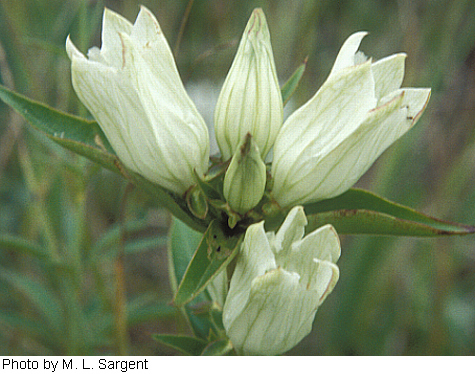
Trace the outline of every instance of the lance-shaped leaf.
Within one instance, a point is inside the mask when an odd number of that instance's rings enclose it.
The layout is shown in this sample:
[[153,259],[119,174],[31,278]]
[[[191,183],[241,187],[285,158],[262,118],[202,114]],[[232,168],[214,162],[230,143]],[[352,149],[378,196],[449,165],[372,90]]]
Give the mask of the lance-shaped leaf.
[[66,148],[71,150],[88,158],[106,168],[118,172],[117,159],[106,137],[96,122],[90,121],[58,111],[46,105],[30,99],[24,96],[9,90],[5,87],[0,85],[0,99],[10,106],[27,120],[33,127],[42,132],[48,137]]
[[307,61],[307,57],[302,64],[298,67],[292,75],[284,84],[281,88],[282,99],[284,104],[285,105],[293,94],[298,86],[303,75],[305,71]]
[[[203,234],[193,230],[178,219],[173,219],[169,234],[168,253],[170,282],[175,293],[179,282],[183,277],[189,264],[193,257],[194,252],[199,245]],[[215,326],[209,319],[208,313],[197,313],[200,307],[204,305],[210,301],[205,292],[194,299],[193,305],[190,304],[185,306],[181,309],[195,336],[202,339],[207,339],[211,330],[215,330]]]
[[158,203],[187,224],[197,230],[204,232],[207,227],[190,213],[184,201],[172,193],[149,181],[143,177],[124,168],[115,154],[101,129],[96,122],[91,121],[56,110],[48,106],[11,91],[0,85],[0,99],[10,106],[21,115],[35,128],[57,143],[68,149],[89,159],[110,170],[123,175],[136,185],[148,192]]
[[215,276],[227,266],[237,253],[243,236],[238,236],[228,237],[222,230],[220,226],[216,221],[212,221],[204,235],[190,263],[187,268],[185,273],[176,293],[173,303],[177,306],[181,306],[187,303],[197,296],[209,283]]
[[445,235],[461,235],[475,233],[475,227],[447,222],[427,216],[412,209],[380,197],[370,192],[359,189],[351,189],[345,193],[334,198],[304,205],[309,223],[305,230],[311,231],[325,224],[332,224],[339,234],[362,234],[408,236],[416,236],[425,237]]

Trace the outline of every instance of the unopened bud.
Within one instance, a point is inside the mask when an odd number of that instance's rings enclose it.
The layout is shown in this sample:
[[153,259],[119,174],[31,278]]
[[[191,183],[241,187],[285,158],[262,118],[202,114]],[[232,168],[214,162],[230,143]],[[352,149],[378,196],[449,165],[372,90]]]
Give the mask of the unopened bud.
[[260,201],[264,193],[266,181],[266,169],[265,164],[260,156],[260,152],[251,135],[248,133],[233,156],[224,180],[224,195],[231,208],[238,213],[243,214],[255,207]]

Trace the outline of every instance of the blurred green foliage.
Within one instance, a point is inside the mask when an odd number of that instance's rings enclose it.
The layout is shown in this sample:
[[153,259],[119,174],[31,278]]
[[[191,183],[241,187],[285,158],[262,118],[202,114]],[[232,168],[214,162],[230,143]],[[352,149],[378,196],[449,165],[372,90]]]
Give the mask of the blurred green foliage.
[[[172,296],[167,270],[166,245],[170,217],[164,210],[150,204],[141,192],[130,188],[124,180],[61,148],[25,125],[9,108],[0,103],[0,354],[171,354],[151,339],[152,333],[188,333],[185,322],[168,303]],[[209,119],[221,84],[231,63],[242,32],[253,8],[262,7],[268,19],[279,78],[284,82],[308,55],[308,64],[303,80],[288,106],[293,109],[309,99],[325,79],[342,42],[354,31],[365,30],[371,32],[360,49],[377,59],[402,50],[407,53],[405,86],[433,87],[428,108],[418,125],[387,151],[357,185],[441,219],[475,224],[475,22],[474,0],[363,0],[359,1],[297,0],[194,1],[180,40],[180,28],[189,0],[142,0],[156,14],[177,58],[178,67],[186,85],[199,93],[203,115]],[[313,332],[288,354],[427,355],[475,355],[475,238],[469,237],[429,239],[405,238],[344,237],[342,241],[341,276],[338,286],[318,312]],[[84,53],[92,45],[100,45],[101,11],[105,5],[134,21],[140,2],[116,0],[0,0],[0,83],[61,110],[88,116],[72,90],[64,43],[68,33]]]

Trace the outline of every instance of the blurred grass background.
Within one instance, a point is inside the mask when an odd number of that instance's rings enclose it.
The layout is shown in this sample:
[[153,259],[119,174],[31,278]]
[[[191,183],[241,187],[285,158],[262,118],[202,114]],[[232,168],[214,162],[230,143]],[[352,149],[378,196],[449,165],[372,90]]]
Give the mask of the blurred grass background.
[[[73,354],[172,354],[149,337],[155,332],[186,332],[185,324],[168,304],[171,294],[167,271],[166,244],[170,218],[166,212],[148,202],[146,196],[126,186],[124,180],[57,146],[30,128],[7,107],[0,102],[0,355]],[[206,120],[211,124],[215,100],[233,58],[243,30],[253,7],[263,7],[269,25],[279,78],[284,82],[308,55],[307,71],[290,107],[298,107],[313,95],[326,77],[342,42],[354,31],[369,30],[360,50],[377,59],[401,51],[408,53],[404,86],[432,87],[432,98],[423,117],[415,128],[390,148],[357,185],[441,219],[475,224],[475,22],[475,0],[363,0],[359,1],[305,0],[244,0],[238,1],[196,0],[192,5],[177,54],[179,71]],[[343,237],[339,284],[317,314],[313,332],[288,354],[391,355],[475,355],[475,237],[457,237],[432,239],[356,237]],[[69,61],[63,46],[68,33],[83,52],[93,45],[100,46],[100,25],[104,5],[134,21],[141,3],[151,9],[159,20],[173,50],[189,0],[96,1],[88,0],[0,0],[0,82],[8,87],[58,109],[83,116],[88,115],[75,96],[70,83]]]

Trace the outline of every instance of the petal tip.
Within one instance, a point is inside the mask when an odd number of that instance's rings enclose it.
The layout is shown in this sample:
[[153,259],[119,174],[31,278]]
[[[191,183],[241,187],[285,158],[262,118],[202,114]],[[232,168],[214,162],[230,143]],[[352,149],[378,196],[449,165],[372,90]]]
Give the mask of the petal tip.
[[66,51],[71,61],[74,58],[84,58],[84,56],[77,48],[71,40],[70,35],[68,35],[66,41]]
[[246,29],[245,33],[251,36],[256,36],[260,33],[264,33],[268,34],[268,29],[265,15],[262,8],[255,8],[252,13],[249,19]]

